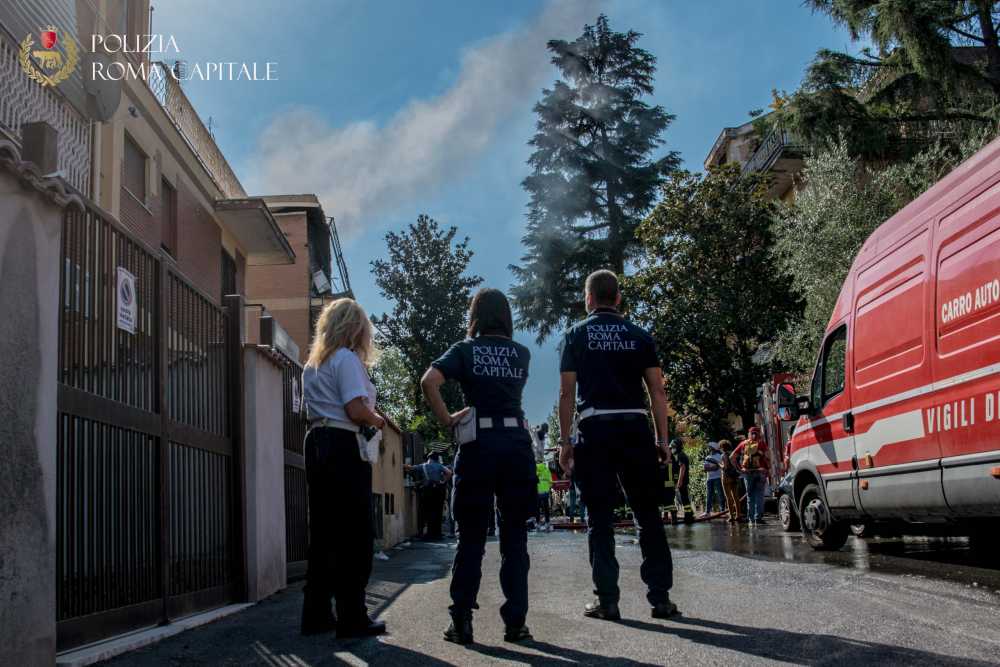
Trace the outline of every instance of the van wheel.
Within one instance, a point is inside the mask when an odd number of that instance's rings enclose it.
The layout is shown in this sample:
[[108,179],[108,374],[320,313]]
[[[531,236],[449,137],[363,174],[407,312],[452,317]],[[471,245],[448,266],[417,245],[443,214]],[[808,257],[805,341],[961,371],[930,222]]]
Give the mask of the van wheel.
[[976,554],[984,556],[995,556],[1000,549],[1000,535],[997,534],[1000,529],[1000,523],[978,526],[972,531],[969,539],[971,548]]
[[779,518],[780,523],[784,531],[789,532],[795,531],[799,529],[799,518],[796,512],[790,495],[786,493],[779,496],[777,513]]
[[833,520],[819,492],[817,485],[810,484],[805,487],[800,498],[802,532],[808,543],[816,550],[838,550],[846,543],[849,531],[848,523]]

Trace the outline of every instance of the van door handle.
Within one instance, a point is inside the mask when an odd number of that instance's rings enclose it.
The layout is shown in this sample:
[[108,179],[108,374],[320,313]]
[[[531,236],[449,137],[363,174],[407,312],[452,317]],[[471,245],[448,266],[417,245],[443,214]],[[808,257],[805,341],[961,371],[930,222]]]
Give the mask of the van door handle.
[[847,412],[842,416],[842,420],[843,430],[847,433],[853,432],[854,428],[854,416],[852,412]]

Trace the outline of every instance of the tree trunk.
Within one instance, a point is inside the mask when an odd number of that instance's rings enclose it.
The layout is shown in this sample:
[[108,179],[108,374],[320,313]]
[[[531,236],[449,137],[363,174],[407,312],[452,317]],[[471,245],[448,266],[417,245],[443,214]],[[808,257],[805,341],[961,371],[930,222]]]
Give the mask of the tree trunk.
[[994,92],[1000,94],[1000,44],[998,44],[997,32],[992,20],[992,2],[988,0],[979,0],[978,18],[987,56],[987,73]]

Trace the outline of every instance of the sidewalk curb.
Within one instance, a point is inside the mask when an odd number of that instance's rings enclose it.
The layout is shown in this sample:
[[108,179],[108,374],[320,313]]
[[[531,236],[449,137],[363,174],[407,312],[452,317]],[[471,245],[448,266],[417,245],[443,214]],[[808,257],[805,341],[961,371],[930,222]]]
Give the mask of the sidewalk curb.
[[56,663],[59,667],[85,667],[158,642],[186,631],[221,619],[244,610],[256,603],[239,603],[225,606],[176,620],[168,625],[147,628],[62,653],[57,656]]

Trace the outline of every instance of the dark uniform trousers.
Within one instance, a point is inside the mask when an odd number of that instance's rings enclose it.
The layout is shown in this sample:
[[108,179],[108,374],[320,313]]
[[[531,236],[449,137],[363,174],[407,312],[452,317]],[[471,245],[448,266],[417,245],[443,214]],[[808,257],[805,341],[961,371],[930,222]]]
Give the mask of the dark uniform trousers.
[[343,429],[317,428],[308,433],[305,443],[305,453],[310,517],[307,581],[305,587],[305,613],[319,619],[330,610],[330,597],[335,597],[338,621],[349,624],[366,620],[365,591],[372,569],[374,531],[372,521],[372,465],[361,459],[356,434]]
[[588,530],[589,550],[595,593],[603,604],[617,603],[621,595],[618,585],[619,565],[615,557],[614,512],[618,497],[618,484],[622,487],[635,518],[642,557],[640,576],[648,588],[647,599],[654,606],[667,600],[672,583],[672,561],[659,511],[659,501],[662,485],[659,474],[658,458],[652,434],[645,416],[614,415],[588,418],[580,422],[581,439],[574,451],[575,475],[588,510]]
[[[426,529],[425,536],[430,539],[440,539],[442,535],[442,525],[443,513],[446,490],[444,482],[430,483],[420,490],[420,502],[422,506],[422,521],[426,522]],[[421,524],[421,532],[425,526]]]
[[455,461],[452,508],[459,532],[458,545],[452,571],[451,594],[453,603],[449,609],[454,616],[470,615],[475,608],[481,577],[481,568],[495,495],[499,522],[499,541],[501,560],[499,579],[506,600],[499,612],[506,626],[524,625],[528,608],[527,577],[530,565],[527,549],[527,521],[535,512],[537,480],[531,440],[526,430],[519,428],[479,429],[477,440],[461,445]]

